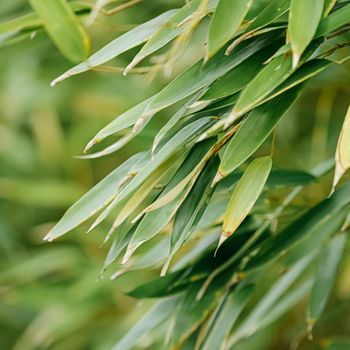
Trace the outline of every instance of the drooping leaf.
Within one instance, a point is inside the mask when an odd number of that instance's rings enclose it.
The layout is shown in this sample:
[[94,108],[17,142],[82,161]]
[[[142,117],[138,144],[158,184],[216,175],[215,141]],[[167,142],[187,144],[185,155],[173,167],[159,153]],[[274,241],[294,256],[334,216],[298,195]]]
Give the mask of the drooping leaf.
[[218,53],[204,65],[202,61],[199,61],[192,66],[166,86],[149,104],[143,113],[141,121],[150,117],[159,111],[177,102],[203,88],[209,85],[258,51],[273,40],[272,36],[267,35],[257,39],[252,43],[242,43],[241,48],[237,50],[235,55],[227,57],[222,51]]
[[312,328],[315,323],[319,318],[325,307],[328,298],[335,281],[337,274],[337,270],[340,259],[341,260],[346,240],[345,234],[343,234],[335,237],[323,250],[320,254],[314,281],[308,306],[308,310],[307,321],[310,328]]
[[115,196],[118,191],[118,186],[120,182],[129,172],[133,165],[139,161],[144,155],[142,152],[130,158],[117,168],[89,191],[82,197],[70,208],[66,212],[61,219],[50,231],[45,238],[50,241],[62,235],[71,230],[92,216],[109,203]]
[[293,68],[296,68],[302,54],[308,45],[312,40],[315,34],[322,15],[324,4],[324,0],[291,0],[291,4],[289,13],[288,36],[293,53]]
[[299,93],[298,89],[293,89],[281,95],[269,102],[256,109],[254,109],[244,121],[238,131],[233,137],[226,148],[220,164],[219,171],[220,175],[224,177],[231,173],[254,153],[258,148],[267,138],[273,130],[281,118],[287,111],[295,101]]
[[251,163],[247,168],[232,193],[226,210],[223,225],[223,229],[220,240],[219,246],[229,237],[233,234],[249,213],[262,191],[266,182],[272,166],[272,162],[271,157],[262,157],[254,160]]
[[309,255],[300,260],[275,282],[274,284],[267,292],[238,327],[234,330],[233,334],[228,341],[228,346],[231,347],[240,340],[245,338],[259,329],[260,323],[262,323],[266,315],[268,315],[270,310],[280,298],[288,289],[300,276],[314,258],[316,255]]
[[337,147],[335,156],[336,162],[335,172],[333,180],[333,184],[332,186],[334,191],[337,184],[341,178],[350,167],[350,107],[349,107],[343,123],[343,125],[339,135]]
[[[129,244],[124,261],[128,260],[131,254],[142,244],[152,238],[166,226],[175,214],[180,205],[184,201],[189,190],[185,187],[170,203],[146,214],[138,226]],[[169,182],[160,195],[161,196],[167,193],[192,171],[192,170],[200,161],[212,143],[207,141],[195,146],[188,155],[177,172]]]
[[170,317],[176,308],[179,302],[180,298],[177,296],[168,298],[159,302],[138,321],[129,331],[129,332],[124,335],[112,349],[115,350],[127,350],[133,348],[144,334],[150,331],[164,322]]
[[202,347],[203,350],[221,349],[224,341],[227,336],[249,300],[255,288],[251,285],[246,286],[239,286],[235,289],[231,291],[225,299],[224,304],[220,308],[218,312],[218,316],[215,318],[213,326],[208,335]]
[[208,57],[211,57],[217,52],[234,36],[245,17],[253,1],[254,0],[220,0],[217,6],[210,25],[208,40]]
[[125,52],[130,49],[135,47],[141,44],[147,40],[175,14],[176,10],[170,10],[149,21],[142,24],[137,27],[113,40],[90,57],[85,61],[70,69],[54,80],[51,84],[53,86],[59,82],[72,76],[89,70],[95,67],[103,64]]
[[72,9],[65,0],[49,0],[45,1],[37,0],[30,0],[29,2],[42,21],[46,31],[57,47],[65,57],[73,62],[78,62],[85,59],[89,53],[90,49],[90,39],[87,33],[75,15]]
[[[186,22],[193,17],[196,12],[201,4],[201,0],[192,0],[188,2],[171,17],[168,22],[166,26],[161,27],[146,43],[138,53],[133,59],[131,63],[126,68],[124,73],[126,73],[148,56],[155,52],[170,42],[186,30]],[[202,17],[213,10],[217,4],[218,0],[209,0],[206,6],[206,10],[203,12]]]

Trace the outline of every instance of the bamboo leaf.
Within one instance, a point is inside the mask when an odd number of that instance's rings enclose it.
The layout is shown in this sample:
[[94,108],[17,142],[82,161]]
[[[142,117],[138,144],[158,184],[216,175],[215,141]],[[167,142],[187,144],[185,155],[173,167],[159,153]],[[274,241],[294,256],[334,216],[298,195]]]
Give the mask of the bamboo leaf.
[[333,339],[333,337],[329,339],[325,339],[323,343],[322,349],[329,350],[348,350],[350,346],[350,339],[348,338],[334,337]]
[[42,21],[45,29],[48,34],[57,47],[65,57],[73,62],[78,62],[86,58],[90,50],[90,39],[87,33],[75,15],[72,9],[65,0],[49,0],[45,1],[37,0],[30,0],[29,2]]
[[218,311],[218,315],[214,321],[214,324],[203,345],[201,349],[204,350],[221,349],[224,341],[233,326],[251,297],[254,288],[251,284],[246,286],[240,286],[235,289],[229,293],[223,304]]
[[295,101],[299,92],[297,89],[293,89],[279,96],[273,100],[252,111],[237,132],[233,137],[225,150],[219,169],[220,177],[225,177],[232,172],[253,154],[271,133],[279,121]]
[[45,238],[45,239],[50,241],[66,233],[82,223],[92,216],[109,203],[115,196],[118,191],[118,185],[123,178],[128,174],[130,170],[144,155],[142,152],[130,158],[117,168],[89,191],[67,210],[61,219],[50,231]]
[[[152,238],[166,226],[175,214],[177,210],[185,199],[189,190],[185,186],[174,199],[168,204],[146,214],[138,226],[128,246],[128,248],[123,261],[127,261],[133,252],[141,245]],[[192,149],[176,173],[161,193],[160,196],[164,196],[192,171],[192,170],[203,157],[212,143],[207,141],[197,145]]]
[[72,76],[89,70],[95,67],[103,64],[125,52],[130,49],[135,47],[141,44],[147,40],[161,27],[168,22],[168,21],[174,14],[177,10],[170,10],[149,21],[142,24],[115,39],[109,43],[87,59],[87,60],[70,69],[54,80],[51,84],[51,87],[62,81]]
[[271,169],[272,163],[271,157],[264,157],[253,160],[252,162],[247,168],[232,193],[226,210],[223,225],[223,229],[218,247],[229,237],[233,234],[249,213],[260,195],[266,182]]
[[328,298],[337,276],[337,269],[343,253],[346,241],[346,236],[343,234],[335,237],[323,250],[320,254],[314,281],[308,306],[307,322],[309,327],[310,332],[315,323],[319,318],[325,307]]
[[272,41],[272,37],[268,35],[256,39],[253,43],[246,44],[242,43],[240,50],[237,50],[235,55],[228,57],[221,52],[220,52],[203,66],[203,61],[199,61],[193,65],[170,83],[149,103],[140,119],[140,124],[145,119],[149,118],[159,111],[181,100],[212,83],[217,79],[225,74],[265,46]]
[[249,314],[242,322],[229,339],[228,342],[228,347],[230,348],[240,340],[256,332],[264,322],[265,315],[269,315],[269,311],[294,282],[296,281],[308,266],[315,256],[310,254],[299,261],[288,271],[278,279],[275,283],[267,292]]
[[[155,52],[170,42],[181,34],[186,30],[186,21],[190,19],[195,13],[201,3],[201,0],[193,0],[188,2],[172,16],[166,26],[161,27],[147,42],[133,59],[131,63],[127,67],[124,72],[124,74],[128,73],[130,70],[148,56]],[[215,7],[218,1],[219,0],[209,0],[205,10],[202,15],[203,16],[212,11]]]
[[164,322],[171,316],[175,309],[180,299],[180,298],[176,296],[174,297],[168,298],[159,302],[146,313],[123,337],[111,350],[127,350],[133,348],[144,334],[150,331]]
[[350,107],[349,107],[343,123],[343,125],[339,135],[337,147],[335,156],[336,162],[335,172],[333,180],[332,190],[333,192],[337,184],[341,178],[350,167]]
[[288,36],[293,53],[293,68],[296,68],[299,62],[301,55],[312,40],[315,34],[322,15],[324,4],[324,0],[292,0],[289,13]]
[[208,58],[211,57],[218,51],[234,36],[245,17],[253,1],[254,0],[220,0],[217,6],[213,17],[211,23],[209,31],[208,42]]

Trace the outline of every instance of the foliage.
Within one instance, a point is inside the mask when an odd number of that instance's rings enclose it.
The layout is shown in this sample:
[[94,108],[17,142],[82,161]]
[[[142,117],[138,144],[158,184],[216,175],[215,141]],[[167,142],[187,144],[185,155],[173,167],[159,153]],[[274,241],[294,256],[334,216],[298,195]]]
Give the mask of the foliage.
[[[53,81],[52,86],[70,77],[100,66],[138,45],[145,44],[124,71],[125,75],[132,72],[147,72],[154,76],[161,71],[169,75],[179,59],[201,42],[200,56],[159,91],[117,117],[89,141],[81,158],[97,158],[113,153],[144,132],[163,110],[172,111],[171,117],[156,133],[152,145],[131,156],[76,202],[45,237],[50,242],[95,216],[89,231],[107,220],[114,221],[104,240],[105,245],[112,239],[103,270],[114,266],[113,280],[138,271],[144,275],[160,267],[160,276],[142,281],[126,292],[132,297],[161,299],[117,343],[113,349],[128,349],[136,346],[146,333],[152,334],[149,348],[194,349],[240,349],[256,339],[284,315],[308,298],[305,314],[307,325],[296,332],[301,342],[307,331],[312,340],[312,329],[321,317],[334,284],[346,244],[350,207],[350,184],[345,177],[338,186],[339,181],[349,167],[349,113],[345,118],[334,160],[320,158],[320,163],[304,172],[296,168],[282,169],[274,164],[278,147],[276,130],[304,91],[306,81],[346,61],[350,5],[348,1],[277,0],[265,1],[191,0],[178,9],[171,9],[121,35],[104,46],[89,58],[68,70]],[[38,10],[38,1],[30,1],[36,12],[0,26],[7,44],[25,37],[35,31],[44,29],[61,52],[73,61],[87,50],[87,34],[78,20],[82,15],[89,23],[108,2],[93,6],[62,3],[62,11],[57,19],[70,35],[52,25],[53,12],[48,3]],[[349,341],[335,339],[324,342],[325,348],[334,349]],[[140,62],[159,51],[153,65],[136,67]],[[204,33],[195,42],[190,39],[198,26]],[[335,165],[336,171],[332,195],[329,175]],[[281,152],[280,158],[289,160],[290,152]],[[285,347],[289,340],[287,335],[280,343]],[[68,48],[76,42],[76,53]],[[118,137],[116,141],[108,143],[110,136]],[[297,205],[304,196],[306,202]]]

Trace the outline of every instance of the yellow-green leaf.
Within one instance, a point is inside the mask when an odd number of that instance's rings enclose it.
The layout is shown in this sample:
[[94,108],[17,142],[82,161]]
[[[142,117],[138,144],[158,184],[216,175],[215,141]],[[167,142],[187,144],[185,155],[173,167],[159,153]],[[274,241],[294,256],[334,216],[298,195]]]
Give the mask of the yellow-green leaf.
[[249,213],[262,191],[266,182],[272,166],[272,160],[270,156],[255,159],[247,168],[238,183],[234,189],[229,201],[225,214],[223,225],[223,229],[220,240],[219,246],[229,237],[233,234]]
[[340,179],[350,167],[350,108],[349,106],[342,128],[339,137],[335,156],[336,162],[335,172],[333,180],[333,191]]
[[293,65],[294,69],[298,65],[301,55],[314,37],[322,15],[324,4],[324,0],[292,0],[289,14],[288,33],[288,38],[291,44],[293,55]]
[[43,22],[45,30],[60,51],[65,57],[73,62],[78,62],[83,60],[88,56],[90,48],[90,40],[89,36],[75,15],[72,9],[65,0],[30,0],[31,5]]

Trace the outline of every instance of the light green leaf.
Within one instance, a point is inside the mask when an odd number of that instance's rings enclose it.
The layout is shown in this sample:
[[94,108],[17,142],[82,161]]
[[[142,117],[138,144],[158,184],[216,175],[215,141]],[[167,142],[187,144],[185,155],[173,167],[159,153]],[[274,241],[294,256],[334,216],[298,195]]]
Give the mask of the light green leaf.
[[260,195],[266,182],[272,166],[272,162],[271,157],[262,157],[253,160],[247,168],[232,192],[225,214],[223,225],[223,229],[218,247],[229,237],[233,234],[249,213]]
[[92,216],[105,206],[111,201],[112,201],[118,191],[118,185],[123,178],[128,174],[133,165],[139,161],[144,154],[143,153],[139,153],[127,160],[101,181],[82,197],[70,208],[66,212],[61,219],[51,230],[47,235],[45,239],[50,241],[62,235],[71,230]]
[[244,308],[248,302],[251,296],[254,289],[252,285],[245,286],[239,286],[228,294],[223,304],[218,311],[218,316],[213,320],[214,324],[203,345],[201,349],[203,350],[222,349],[222,344]]
[[240,91],[242,89],[256,76],[261,68],[263,68],[263,64],[271,55],[275,51],[277,46],[273,45],[258,52],[250,57],[212,84],[208,90],[201,98],[197,103],[202,103],[221,98],[228,96]]
[[268,43],[273,40],[272,36],[266,35],[249,44],[242,46],[240,50],[237,50],[235,55],[227,57],[221,51],[204,65],[202,61],[199,61],[193,65],[164,88],[149,104],[146,108],[140,120],[140,124],[145,119],[149,118],[159,111],[177,102],[214,82],[215,80],[224,75],[232,69],[261,49]]
[[[147,42],[133,59],[131,63],[127,67],[124,72],[124,75],[144,59],[164,46],[174,39],[186,30],[186,21],[190,19],[195,13],[202,1],[203,0],[193,0],[188,2],[172,16],[166,26],[161,27]],[[211,12],[215,7],[218,1],[219,0],[210,0],[207,5],[206,11],[203,11],[202,17]]]
[[208,58],[211,57],[225,45],[236,33],[240,25],[244,19],[253,1],[254,0],[220,0],[218,4],[211,22],[208,39]]
[[57,47],[65,57],[73,62],[78,62],[86,58],[90,50],[90,40],[89,36],[75,15],[72,9],[65,0],[48,0],[44,1],[40,0],[29,0],[30,4],[43,22],[44,28]]
[[123,337],[111,350],[127,350],[133,348],[144,334],[150,331],[164,322],[170,317],[176,308],[179,302],[179,297],[175,296],[175,297],[168,298],[159,302],[138,321]]
[[325,307],[328,298],[337,276],[337,269],[343,253],[346,241],[346,235],[342,234],[337,236],[324,248],[319,257],[317,268],[308,306],[308,311],[307,320],[310,332],[315,323],[319,318]]
[[[128,248],[123,261],[127,261],[133,252],[141,245],[152,238],[164,228],[175,214],[177,210],[185,199],[190,189],[185,186],[171,202],[153,211],[147,213],[141,221],[136,230],[128,246]],[[211,142],[206,142],[201,144],[196,145],[191,151],[176,173],[161,193],[160,196],[164,196],[192,171],[201,160],[211,145]]]
[[233,171],[252,155],[267,138],[275,127],[280,119],[287,111],[295,101],[299,92],[297,89],[293,89],[277,97],[271,101],[253,110],[244,121],[238,131],[233,137],[225,150],[219,169],[220,177],[225,177]]
[[299,62],[301,55],[312,40],[315,34],[322,15],[324,4],[324,0],[291,0],[291,4],[289,13],[288,34],[288,38],[291,44],[293,55],[293,68],[296,68]]
[[266,320],[264,322],[264,319],[269,313],[271,309],[281,297],[303,272],[314,258],[315,254],[310,254],[299,261],[293,266],[283,275],[278,279],[275,283],[267,292],[250,313],[234,331],[232,336],[228,339],[228,347],[230,348],[240,340],[256,332]]
[[345,5],[336,10],[329,14],[326,18],[322,19],[318,27],[315,37],[319,37],[330,33],[334,31],[342,26],[347,24],[349,23],[350,9],[350,4],[345,4]]
[[324,7],[322,17],[327,17],[329,13],[330,13],[337,1],[338,0],[324,0]]
[[333,184],[332,186],[334,191],[337,184],[341,178],[350,167],[350,107],[349,107],[343,123],[343,125],[339,135],[337,147],[335,156],[336,162],[335,172],[333,180]]
[[329,350],[348,350],[350,347],[350,338],[332,337],[332,338],[324,340],[322,349]]
[[84,62],[72,68],[54,80],[51,84],[51,87],[62,81],[72,76],[89,70],[95,67],[103,64],[125,52],[130,49],[135,47],[141,44],[147,40],[173,16],[176,10],[170,10],[149,21],[142,24],[128,32],[120,36],[102,48],[90,57]]
[[292,59],[290,55],[282,55],[277,57],[262,69],[258,74],[247,86],[242,92],[232,112],[232,115],[236,115],[241,114],[252,108],[264,99],[271,92],[291,75],[292,71]]

